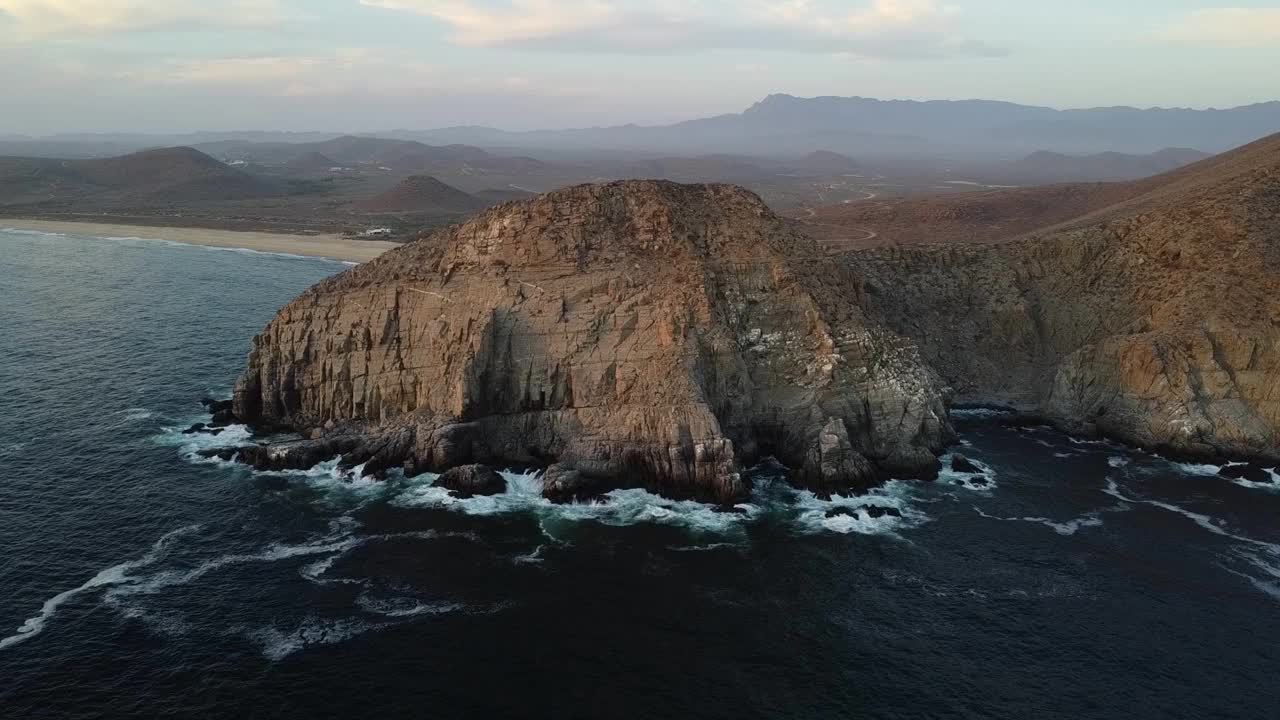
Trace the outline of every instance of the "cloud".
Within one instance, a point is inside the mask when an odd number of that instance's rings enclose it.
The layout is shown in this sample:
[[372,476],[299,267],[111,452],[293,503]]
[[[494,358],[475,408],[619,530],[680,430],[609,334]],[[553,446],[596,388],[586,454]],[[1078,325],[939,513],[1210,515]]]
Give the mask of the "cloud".
[[365,48],[341,48],[327,53],[289,56],[275,55],[178,59],[150,63],[127,74],[126,79],[148,86],[181,87],[238,94],[247,97],[293,97],[348,96],[354,98],[427,91],[440,82],[434,67],[412,57]]
[[1239,8],[1233,7],[1196,10],[1176,18],[1155,32],[1156,38],[1173,42],[1234,47],[1256,46],[1280,43],[1280,7],[1262,8]]
[[983,56],[1004,54],[1000,50],[965,36],[955,29],[958,11],[933,0],[873,0],[851,10],[846,0],[359,0],[363,5],[418,14],[438,20],[450,29],[449,41],[462,46],[523,48],[576,52],[669,52],[717,49],[774,50],[882,57]]
[[19,31],[39,35],[58,33],[100,33],[164,30],[259,27],[280,23],[281,15],[277,0],[0,0],[0,13],[8,16]]

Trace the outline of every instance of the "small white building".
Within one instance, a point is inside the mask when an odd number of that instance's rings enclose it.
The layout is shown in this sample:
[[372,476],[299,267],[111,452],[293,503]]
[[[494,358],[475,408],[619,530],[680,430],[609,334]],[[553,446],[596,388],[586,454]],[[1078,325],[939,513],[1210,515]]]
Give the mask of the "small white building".
[[385,227],[380,228],[373,228],[365,231],[360,234],[363,237],[371,238],[392,236],[394,233],[393,229]]

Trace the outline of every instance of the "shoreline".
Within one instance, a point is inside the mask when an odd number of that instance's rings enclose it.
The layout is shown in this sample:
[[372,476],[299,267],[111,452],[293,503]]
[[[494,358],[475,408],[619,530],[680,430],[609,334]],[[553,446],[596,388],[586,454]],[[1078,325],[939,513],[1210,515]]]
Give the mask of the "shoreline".
[[288,254],[360,263],[367,262],[400,245],[389,241],[357,240],[334,234],[324,235],[298,235],[185,227],[165,227],[62,220],[44,220],[0,217],[0,228],[41,232],[104,237],[126,237],[150,240],[164,240],[187,244]]

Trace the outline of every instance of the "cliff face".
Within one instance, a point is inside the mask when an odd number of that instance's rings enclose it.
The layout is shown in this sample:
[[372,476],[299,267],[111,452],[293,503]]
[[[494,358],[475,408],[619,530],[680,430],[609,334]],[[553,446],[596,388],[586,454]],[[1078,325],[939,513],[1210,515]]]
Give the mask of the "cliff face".
[[846,256],[846,263],[867,282],[866,314],[917,341],[928,363],[944,376],[963,400],[1009,404],[1044,416],[1073,431],[1102,433],[1143,446],[1194,455],[1275,455],[1280,452],[1280,136],[1170,175],[1157,192],[1081,222],[1072,229],[1001,245],[872,250]]
[[727,502],[747,491],[738,469],[766,455],[775,455],[819,491],[864,486],[885,472],[928,474],[953,433],[946,419],[943,385],[912,342],[863,316],[858,278],[776,217],[750,192],[727,186],[689,186],[639,181],[573,188],[496,208],[319,284],[288,304],[255,340],[247,368],[236,387],[234,412],[243,420],[300,429],[310,441],[257,453],[261,465],[304,464],[337,452],[369,473],[403,463],[409,471],[438,470],[466,463],[553,463],[552,478],[584,477],[608,485],[640,483],[667,494]]

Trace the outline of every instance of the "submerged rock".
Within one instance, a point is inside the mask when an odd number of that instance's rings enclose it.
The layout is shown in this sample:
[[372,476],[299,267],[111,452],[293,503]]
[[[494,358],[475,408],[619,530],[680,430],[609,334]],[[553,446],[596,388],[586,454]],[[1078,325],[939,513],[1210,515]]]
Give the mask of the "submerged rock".
[[233,399],[220,400],[207,397],[201,399],[201,404],[207,409],[210,414],[216,414],[220,412],[229,411],[233,410]]
[[865,513],[869,518],[874,519],[885,517],[902,517],[901,511],[892,507],[867,504],[857,508],[843,507],[838,507],[828,510],[825,514],[827,518],[843,517],[859,517],[861,513]]
[[485,465],[473,464],[454,468],[445,472],[436,480],[435,485],[448,489],[464,497],[493,495],[500,494],[506,491],[507,485],[506,480],[494,470]]
[[1267,469],[1254,463],[1227,465],[1221,468],[1218,474],[1223,477],[1231,479],[1241,479],[1257,483],[1270,483],[1275,480]]
[[[561,501],[637,484],[664,495],[719,502],[740,501],[750,489],[739,470],[770,454],[798,469],[797,481],[823,492],[864,488],[887,474],[926,475],[937,470],[936,454],[955,437],[945,412],[945,387],[908,340],[863,316],[858,281],[748,191],[728,186],[636,181],[569,188],[520,203],[508,203],[318,284],[284,307],[257,338],[235,392],[234,414],[249,425],[287,426],[307,436],[331,423],[359,428],[355,460],[344,452],[343,462],[372,475],[401,464],[410,474],[473,463],[558,465],[547,483],[547,496]],[[278,448],[250,461],[270,465],[331,457],[332,446]]]
[[950,465],[953,472],[980,474],[984,471],[972,461],[963,455],[957,454],[952,457]]

